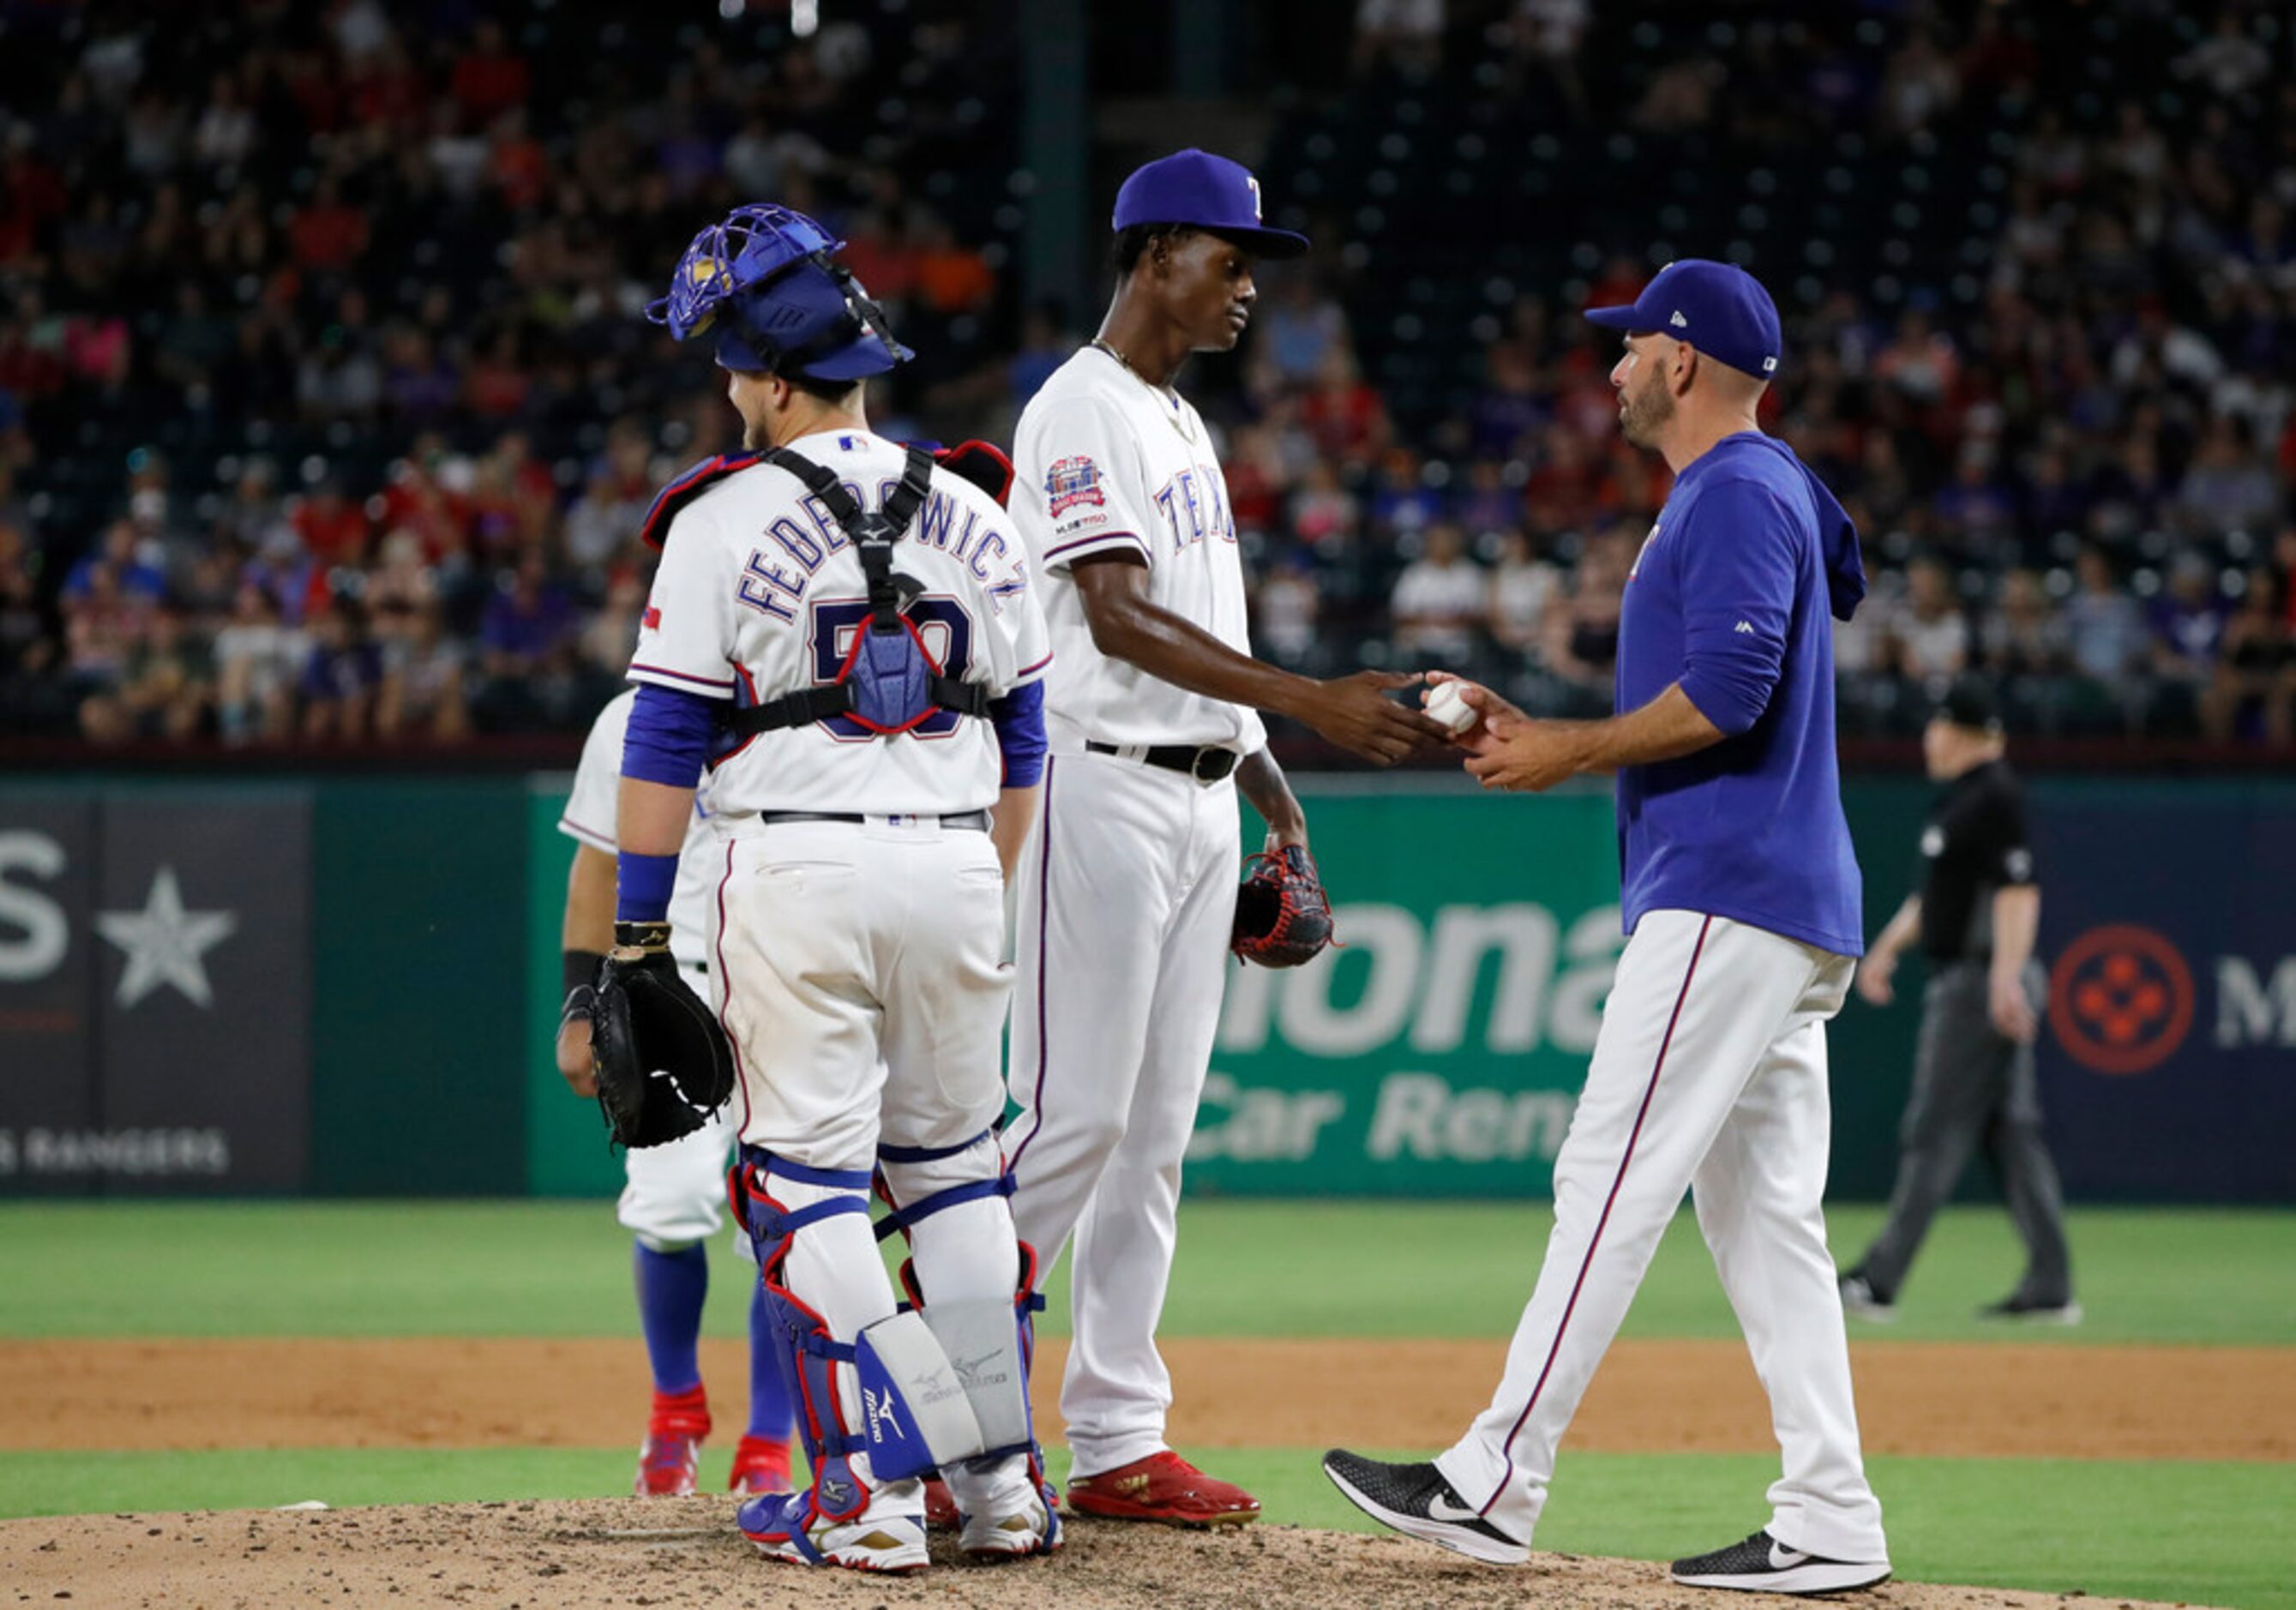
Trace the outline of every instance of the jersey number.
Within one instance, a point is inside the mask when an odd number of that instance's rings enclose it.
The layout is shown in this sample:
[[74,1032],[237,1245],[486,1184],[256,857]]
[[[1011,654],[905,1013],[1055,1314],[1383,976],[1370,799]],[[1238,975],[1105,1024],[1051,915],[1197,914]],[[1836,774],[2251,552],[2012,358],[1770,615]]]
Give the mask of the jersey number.
[[[928,596],[914,600],[903,613],[916,628],[927,653],[943,674],[962,681],[970,669],[972,623],[963,606],[953,598]],[[820,601],[812,605],[811,636],[814,679],[820,684],[834,684],[853,649],[856,633],[865,629],[872,611],[865,599]],[[939,737],[954,733],[962,719],[956,711],[943,710],[934,713],[911,731],[919,737]],[[823,724],[840,740],[865,740],[875,735],[846,717],[834,717]]]

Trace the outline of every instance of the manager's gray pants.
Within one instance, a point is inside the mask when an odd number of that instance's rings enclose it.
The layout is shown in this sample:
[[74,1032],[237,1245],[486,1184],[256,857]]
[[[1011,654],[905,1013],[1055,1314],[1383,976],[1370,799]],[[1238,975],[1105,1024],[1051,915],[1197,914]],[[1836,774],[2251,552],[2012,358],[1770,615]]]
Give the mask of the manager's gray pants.
[[[1878,1294],[1896,1295],[1939,1208],[1952,1195],[1972,1146],[1981,1140],[2001,1185],[2029,1261],[2018,1294],[2049,1304],[2068,1302],[2072,1295],[2060,1183],[2041,1134],[2034,1047],[2004,1038],[1989,1021],[1988,964],[1966,960],[1937,969],[1925,988],[1911,1097],[1901,1123],[1899,1167],[1883,1231],[1857,1266]],[[2038,962],[2029,964],[2022,981],[2038,1014],[2041,1009],[2046,981]]]

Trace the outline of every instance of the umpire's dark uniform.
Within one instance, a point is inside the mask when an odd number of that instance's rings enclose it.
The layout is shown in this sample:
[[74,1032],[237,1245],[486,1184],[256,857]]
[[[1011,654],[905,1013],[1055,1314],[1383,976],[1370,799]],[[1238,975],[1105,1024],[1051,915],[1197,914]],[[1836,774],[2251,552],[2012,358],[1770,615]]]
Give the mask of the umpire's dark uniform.
[[[2072,1298],[2060,1181],[2041,1135],[2034,1047],[2005,1037],[1991,1021],[1988,1006],[1992,899],[1997,888],[2037,883],[2021,787],[2004,760],[1981,763],[1948,784],[1931,811],[1921,840],[1921,941],[1929,962],[1911,1096],[1902,1121],[1900,1163],[1883,1230],[1857,1268],[1877,1300],[1886,1305],[1898,1291],[1937,1211],[1953,1194],[1972,1145],[1981,1140],[2002,1183],[2011,1214],[2027,1251],[2029,1267],[2016,1293],[1996,1310],[2006,1314],[2069,1309]],[[2038,1016],[2046,988],[2042,966],[2030,960],[2022,979]]]

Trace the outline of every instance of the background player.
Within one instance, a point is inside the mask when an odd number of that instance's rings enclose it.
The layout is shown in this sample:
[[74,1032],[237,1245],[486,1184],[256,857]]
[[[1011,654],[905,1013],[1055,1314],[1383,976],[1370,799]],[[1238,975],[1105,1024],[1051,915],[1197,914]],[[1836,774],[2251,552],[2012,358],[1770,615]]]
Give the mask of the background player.
[[1054,374],[1023,414],[1016,438],[1014,515],[1043,580],[1057,659],[1047,682],[1048,760],[1042,831],[1025,861],[1018,897],[1018,982],[1009,1079],[1020,1111],[1005,1131],[1020,1230],[1050,1268],[1074,1232],[1072,1338],[1061,1403],[1074,1460],[1069,1501],[1088,1515],[1199,1524],[1250,1520],[1259,1507],[1248,1492],[1203,1474],[1164,1445],[1171,1382],[1153,1343],[1174,1254],[1180,1169],[1212,1047],[1238,886],[1238,784],[1268,825],[1270,843],[1306,844],[1305,817],[1272,757],[1255,707],[1283,711],[1366,758],[1390,763],[1441,730],[1382,694],[1417,679],[1377,672],[1316,683],[1250,658],[1242,571],[1225,481],[1210,432],[1171,382],[1189,353],[1234,348],[1255,300],[1252,258],[1296,256],[1306,239],[1260,225],[1258,182],[1239,164],[1192,149],[1146,165],[1125,181],[1115,207],[1117,289],[1097,338]]
[[1489,1408],[1434,1464],[1387,1465],[1335,1450],[1324,1468],[1352,1501],[1389,1525],[1491,1562],[1522,1562],[1546,1498],[1557,1446],[1686,1187],[1771,1404],[1784,1466],[1768,1527],[1737,1545],[1674,1564],[1675,1580],[1701,1586],[1810,1593],[1868,1585],[1890,1574],[1879,1507],[1864,1475],[1841,1306],[1820,1210],[1829,1155],[1824,1023],[1841,1006],[1862,941],[1859,878],[1841,807],[1835,749],[1831,613],[1848,619],[1865,590],[1855,531],[1837,501],[1784,445],[1759,433],[1755,411],[1782,355],[1778,317],[1767,292],[1742,269],[1693,259],[1663,268],[1632,305],[1590,310],[1594,323],[1627,333],[1627,351],[1611,372],[1626,439],[1661,454],[1677,478],[1630,576],[1622,611],[1614,719],[1591,722],[1532,721],[1480,687],[1466,695],[1487,717],[1467,733],[1469,770],[1489,786],[1539,791],[1584,771],[1617,771],[1626,945],[1604,1011],[1587,1080],[1554,1169],[1554,1221],[1544,1263]]
[[[732,1113],[723,1111],[680,1142],[625,1152],[626,1185],[616,1207],[619,1221],[634,1233],[634,1280],[653,1384],[652,1406],[634,1486],[639,1496],[681,1496],[696,1491],[699,1450],[712,1422],[697,1356],[709,1278],[706,1242],[719,1230],[726,1199],[725,1172],[734,1135]],[[586,1000],[603,954],[612,942],[618,789],[625,732],[635,689],[609,701],[590,727],[560,829],[578,842],[569,880],[562,937],[568,995],[557,1042],[557,1067],[578,1095],[594,1097]],[[755,1285],[750,1307],[750,1384],[748,1429],[736,1447],[729,1485],[741,1492],[775,1492],[789,1486],[792,1413],[787,1360],[761,1285]],[[697,798],[670,902],[671,945],[681,975],[697,993],[708,998],[712,838],[703,801]]]
[[[868,430],[862,382],[907,357],[813,220],[778,208],[743,208],[695,240],[654,310],[681,339],[711,329],[750,454],[712,461],[671,484],[647,522],[665,547],[628,674],[638,684],[623,752],[617,933],[636,937],[661,916],[703,763],[712,762],[718,1005],[741,1073],[742,1182],[765,1283],[793,1351],[814,1479],[805,1491],[743,1506],[742,1529],[767,1555],[793,1562],[899,1572],[926,1565],[921,1482],[878,1465],[881,1434],[901,1425],[873,1389],[864,1416],[856,1339],[896,1311],[867,1214],[874,1173],[913,1240],[911,1294],[923,1307],[990,1302],[1001,1310],[1019,1436],[948,1472],[968,1553],[1016,1557],[1048,1548],[1058,1534],[1035,1464],[1013,1310],[1033,1286],[1003,1194],[995,1123],[1002,1110],[1004,880],[1029,824],[1043,745],[1039,680],[1051,653],[1023,552],[994,497]],[[871,510],[901,537],[878,581],[861,558]]]
[[2007,764],[2002,723],[1988,684],[1966,676],[1954,683],[1923,732],[1924,758],[1931,777],[1945,785],[1922,832],[1922,883],[1878,936],[1857,973],[1857,990],[1875,1006],[1890,1004],[1898,957],[1918,942],[1929,962],[1911,1093],[1901,1127],[1900,1163],[1885,1223],[1874,1243],[1840,1282],[1844,1307],[1852,1313],[1886,1320],[1937,1211],[1955,1189],[1972,1146],[1982,1141],[1997,1173],[2029,1263],[2011,1296],[1980,1311],[1987,1317],[2078,1323],[2058,1176],[2042,1134],[2034,1047],[2046,983],[2035,952],[2041,899],[2020,784]]

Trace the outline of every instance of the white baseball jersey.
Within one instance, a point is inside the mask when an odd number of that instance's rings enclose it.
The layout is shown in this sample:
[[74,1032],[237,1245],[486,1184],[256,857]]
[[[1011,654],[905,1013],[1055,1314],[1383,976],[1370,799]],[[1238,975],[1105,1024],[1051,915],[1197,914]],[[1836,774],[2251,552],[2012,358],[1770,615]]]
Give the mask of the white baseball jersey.
[[1056,657],[1046,687],[1047,729],[1056,752],[1075,752],[1086,739],[1112,743],[1221,746],[1246,754],[1265,746],[1265,730],[1256,711],[1193,693],[1100,653],[1094,645],[1078,592],[1062,581],[1077,559],[1112,552],[1135,553],[1149,565],[1151,601],[1206,630],[1238,653],[1250,653],[1244,578],[1227,489],[1209,431],[1187,400],[1150,386],[1110,354],[1089,345],[1070,357],[1029,402],[1017,428],[1013,513],[1031,561],[1047,579],[1044,606]]
[[[729,475],[682,510],[671,524],[629,671],[630,679],[750,705],[835,679],[870,615],[863,570],[835,517],[791,475],[763,463]],[[712,779],[712,810],[729,818],[767,810],[949,815],[993,806],[1002,784],[1002,752],[989,722],[941,711],[913,732],[887,739],[841,719],[757,735],[718,760]],[[1003,694],[1043,675],[1052,650],[1023,546],[995,498],[956,475],[937,473],[917,518],[894,549],[894,569],[922,584],[922,597],[907,612],[942,672]],[[901,479],[906,449],[865,431],[820,431],[789,446],[837,475],[864,508],[879,508]]]
[[[586,737],[569,801],[558,825],[561,832],[611,857],[618,853],[618,804],[625,735],[636,690],[629,688],[611,701],[600,711]],[[709,825],[710,779],[705,777],[695,796],[694,810],[680,855],[669,913],[672,955],[683,967],[707,965],[716,869]]]

